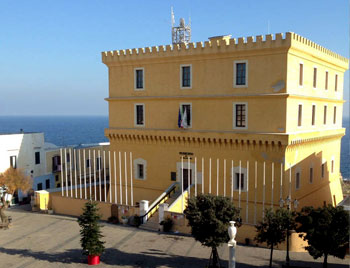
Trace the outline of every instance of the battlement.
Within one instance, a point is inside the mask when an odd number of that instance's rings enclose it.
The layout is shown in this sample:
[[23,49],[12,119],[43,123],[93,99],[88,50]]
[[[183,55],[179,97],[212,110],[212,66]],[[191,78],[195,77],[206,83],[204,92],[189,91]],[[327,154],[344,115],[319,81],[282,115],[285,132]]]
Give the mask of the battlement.
[[264,35],[235,38],[228,38],[228,36],[216,37],[212,38],[208,41],[202,42],[194,42],[186,44],[165,45],[140,48],[126,49],[102,52],[102,59],[103,63],[107,64],[115,62],[139,60],[141,56],[144,59],[148,59],[164,57],[196,55],[210,54],[245,51],[250,50],[271,49],[283,48],[287,49],[293,46],[306,50],[312,50],[312,53],[322,54],[323,57],[328,56],[340,61],[341,65],[348,64],[348,59],[333,52],[297,34],[290,32],[284,33],[286,34],[278,33],[274,35],[270,34],[263,36]]

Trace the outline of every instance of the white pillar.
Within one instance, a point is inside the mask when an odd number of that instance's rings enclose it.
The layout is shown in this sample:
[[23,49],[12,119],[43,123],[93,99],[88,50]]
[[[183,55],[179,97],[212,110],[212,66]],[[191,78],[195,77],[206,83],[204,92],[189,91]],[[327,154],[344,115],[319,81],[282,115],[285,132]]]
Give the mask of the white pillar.
[[182,207],[182,213],[184,210],[184,206],[183,193],[184,189],[183,184],[183,177],[184,173],[183,168],[183,156],[181,156],[181,195],[182,203],[181,201]]
[[132,152],[130,152],[130,184],[131,190],[130,188],[131,200],[131,206],[133,206],[133,166],[132,161],[133,163],[132,156]]
[[125,173],[125,195],[126,205],[128,205],[128,197],[127,182],[127,155],[125,151],[124,153],[124,157]]
[[265,177],[265,162],[264,160],[263,167],[263,195],[262,210],[262,217],[264,218],[265,214],[265,210],[264,212],[265,208],[265,182],[266,184]]
[[226,159],[224,159],[224,197],[226,197]]
[[249,209],[249,161],[247,161],[247,184],[246,199],[246,223],[248,223],[249,217],[248,211]]
[[[149,205],[149,201],[147,200],[141,200],[140,203],[140,216],[141,216],[145,215],[148,211]],[[148,221],[147,220],[147,215],[144,219],[144,222]]]
[[273,209],[273,205],[274,191],[274,164],[272,161],[271,173],[272,171],[272,178],[271,193],[271,209]]
[[283,184],[283,163],[281,163],[280,178],[280,200],[284,199],[283,198],[283,188],[282,190]]
[[196,170],[194,170],[195,174],[195,198],[197,195],[197,159],[195,156],[195,165],[194,169]]
[[291,185],[292,175],[292,166],[290,163],[290,168],[289,172],[290,170],[289,175],[289,196],[292,201],[291,193],[292,183]]
[[110,203],[112,203],[112,197],[111,182],[112,178],[111,177],[111,154],[109,150],[109,157],[108,155],[109,165],[109,191],[110,199]]
[[103,152],[103,158],[104,174],[104,202],[107,202],[107,191],[106,186],[107,188],[106,175],[106,158],[105,149]]
[[94,181],[94,197],[95,201],[97,201],[97,197],[96,193],[97,193],[96,187],[97,189],[96,184],[96,158],[95,149],[93,152],[94,163],[93,161],[94,164],[93,165],[94,173],[93,171]]
[[256,224],[257,208],[257,161],[255,161],[255,173],[254,190],[254,224]]
[[72,151],[70,147],[69,151],[70,159],[70,173],[69,171],[70,176],[70,180],[71,184],[70,185],[70,190],[71,194],[70,195],[72,199],[73,195],[73,183],[72,168],[72,160],[73,162]]
[[63,170],[63,160],[62,147],[60,150],[60,163],[61,179],[61,186],[62,196],[64,196],[64,190],[63,183],[64,185],[64,180],[63,175],[64,177]]
[[202,194],[204,194],[204,181],[205,183],[204,177],[205,179],[204,174],[204,159],[202,156]]
[[77,160],[76,151],[77,150],[73,149],[74,161],[74,166],[75,182],[75,198],[79,197],[78,196],[77,191],[78,191],[77,178]]
[[231,162],[231,199],[233,202],[233,182],[234,184],[233,175],[234,177],[233,173],[234,175],[233,169],[234,165],[234,161],[232,159]]
[[121,153],[119,150],[119,170],[120,186],[120,202],[121,206],[123,203],[122,200],[123,202],[122,195],[122,173],[121,158]]
[[219,160],[217,157],[217,174],[216,183],[217,181],[216,186],[216,194],[218,197],[219,193]]
[[86,200],[87,198],[87,191],[86,186],[87,188],[86,181],[87,177],[86,162],[85,149],[83,149],[83,158],[84,174],[85,174],[84,179],[84,196]]
[[236,246],[228,244],[229,256],[229,263],[228,268],[235,268],[236,261],[235,256],[235,254]]
[[98,164],[99,168],[98,172],[99,176],[99,200],[101,203],[102,199],[102,192],[101,185],[102,187],[101,179],[101,175],[102,163],[102,159],[101,152],[102,151],[98,150]]
[[163,221],[164,219],[164,212],[168,210],[168,206],[170,206],[166,203],[163,203],[159,205],[159,223]]
[[209,158],[209,194],[211,194],[211,158]]
[[67,169],[67,151],[65,147],[65,172],[66,184],[66,188],[65,186],[66,190],[66,197],[68,197],[68,180],[67,175],[68,177],[67,172],[68,174]]
[[188,192],[190,198],[191,179],[191,174],[192,176],[190,165],[190,158],[188,155],[188,178],[187,176],[188,184]]
[[79,189],[80,199],[82,199],[82,183],[81,176],[82,178],[81,167],[81,150],[78,150],[79,164]]
[[239,208],[241,208],[241,177],[242,179],[241,172],[241,159],[239,162],[239,174],[238,178],[239,184]]
[[91,153],[89,149],[89,199],[92,200],[91,195],[92,197],[92,184],[91,180],[92,172],[92,163],[93,163],[91,159]]
[[116,168],[116,153],[114,150],[114,160],[113,158],[114,162],[114,177],[115,189],[114,187],[115,196],[114,200],[116,204],[118,203],[117,194],[117,183]]

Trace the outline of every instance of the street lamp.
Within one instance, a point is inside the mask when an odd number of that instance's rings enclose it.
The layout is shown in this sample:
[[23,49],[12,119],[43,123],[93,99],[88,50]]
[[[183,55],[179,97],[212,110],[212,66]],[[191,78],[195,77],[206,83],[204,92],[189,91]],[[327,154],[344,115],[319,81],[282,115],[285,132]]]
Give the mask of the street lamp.
[[[287,233],[286,237],[287,247],[286,264],[287,267],[290,267],[289,248],[289,244],[290,228],[290,221],[288,216]],[[287,209],[290,214],[291,207],[291,203],[292,203],[290,196],[287,196],[286,200],[282,200],[284,199],[282,197],[279,202],[280,208],[283,208],[284,206],[285,203],[287,208]],[[296,198],[293,202],[294,209],[296,210],[298,206],[299,203]]]

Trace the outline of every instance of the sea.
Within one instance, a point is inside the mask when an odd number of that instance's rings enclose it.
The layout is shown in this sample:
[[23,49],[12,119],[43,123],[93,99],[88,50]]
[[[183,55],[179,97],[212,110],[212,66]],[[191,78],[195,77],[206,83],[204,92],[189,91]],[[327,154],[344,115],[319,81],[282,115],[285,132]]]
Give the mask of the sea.
[[[108,127],[108,116],[0,116],[0,133],[19,133],[21,129],[25,132],[45,132],[45,141],[60,146],[98,143],[103,142],[108,142],[108,139],[104,135],[104,129]],[[341,151],[341,167],[340,167],[343,178],[350,180],[350,126],[349,118],[343,118],[343,125],[346,129],[346,135],[342,138]]]

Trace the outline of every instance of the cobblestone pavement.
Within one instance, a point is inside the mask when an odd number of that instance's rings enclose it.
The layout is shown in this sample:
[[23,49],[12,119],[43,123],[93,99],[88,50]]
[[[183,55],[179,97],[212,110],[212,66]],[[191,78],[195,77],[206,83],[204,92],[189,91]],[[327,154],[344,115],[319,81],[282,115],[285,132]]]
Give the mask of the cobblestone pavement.
[[[7,230],[0,230],[0,267],[30,267],[34,268],[47,267],[87,267],[87,257],[81,255],[79,228],[75,217],[42,214],[25,211],[18,208],[8,209],[7,214],[12,216],[13,220],[12,226]],[[103,223],[103,229],[106,251],[101,257],[102,262],[99,267],[202,267],[207,266],[210,250],[202,246],[191,237],[171,234],[164,234],[145,231],[132,227]],[[236,251],[237,267],[263,267],[268,265],[270,251],[266,249],[239,245]],[[315,261],[306,253],[291,253],[292,264],[302,267],[322,267],[321,258]],[[344,268],[349,266],[349,256],[344,260],[329,258],[330,267]],[[274,267],[280,267],[285,258],[285,251],[274,250]],[[218,249],[223,266],[227,267],[228,250],[226,245]]]

